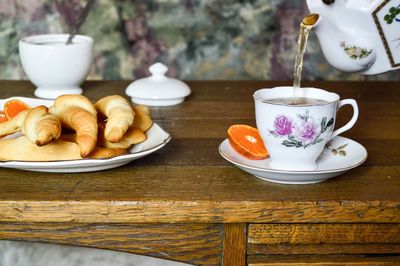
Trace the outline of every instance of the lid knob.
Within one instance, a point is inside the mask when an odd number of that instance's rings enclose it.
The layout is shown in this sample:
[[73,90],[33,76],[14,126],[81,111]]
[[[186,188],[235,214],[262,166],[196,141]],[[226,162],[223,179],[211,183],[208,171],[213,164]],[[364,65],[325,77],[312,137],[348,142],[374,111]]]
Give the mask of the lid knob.
[[150,73],[154,76],[164,76],[168,70],[168,67],[161,63],[156,63],[152,65],[149,68]]

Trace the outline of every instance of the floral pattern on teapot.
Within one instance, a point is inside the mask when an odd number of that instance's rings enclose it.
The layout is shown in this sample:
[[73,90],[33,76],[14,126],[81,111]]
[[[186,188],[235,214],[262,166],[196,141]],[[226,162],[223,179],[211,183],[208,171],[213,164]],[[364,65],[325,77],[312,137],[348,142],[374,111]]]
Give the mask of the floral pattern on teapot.
[[342,41],[340,45],[348,56],[352,59],[357,60],[363,59],[366,58],[372,54],[373,50],[368,50],[368,49],[353,45],[347,45],[345,41]]
[[398,17],[400,13],[400,5],[396,7],[394,7],[394,6],[389,9],[389,13],[384,16],[384,20],[385,20],[387,24],[392,24],[394,21],[399,22],[400,22],[400,19]]
[[387,54],[392,67],[400,67],[400,0],[386,0],[373,12],[374,20],[379,32]]

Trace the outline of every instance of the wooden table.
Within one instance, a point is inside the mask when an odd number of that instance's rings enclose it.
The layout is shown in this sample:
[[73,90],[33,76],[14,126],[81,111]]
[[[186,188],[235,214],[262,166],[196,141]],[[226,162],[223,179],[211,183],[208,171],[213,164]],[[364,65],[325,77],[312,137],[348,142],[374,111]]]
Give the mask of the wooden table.
[[[129,252],[200,265],[276,265],[310,263],[367,264],[395,264],[400,262],[400,83],[354,82],[319,82],[311,84],[339,93],[344,98],[356,98],[360,107],[360,118],[355,128],[344,134],[365,146],[369,153],[369,158],[363,165],[344,175],[319,184],[302,186],[279,185],[262,181],[236,168],[220,157],[216,148],[225,137],[229,125],[241,123],[255,125],[252,94],[258,88],[287,84],[276,82],[200,82],[188,82],[194,92],[183,105],[173,107],[152,109],[153,118],[174,136],[172,141],[160,151],[122,167],[102,172],[78,174],[55,174],[28,172],[0,168],[0,239],[48,242],[102,248]],[[93,100],[109,94],[123,94],[128,82],[122,81],[98,82],[85,82],[85,94]],[[26,81],[0,81],[2,99],[14,95],[33,96],[33,87]],[[343,108],[338,115],[338,127],[348,120],[352,109]]]

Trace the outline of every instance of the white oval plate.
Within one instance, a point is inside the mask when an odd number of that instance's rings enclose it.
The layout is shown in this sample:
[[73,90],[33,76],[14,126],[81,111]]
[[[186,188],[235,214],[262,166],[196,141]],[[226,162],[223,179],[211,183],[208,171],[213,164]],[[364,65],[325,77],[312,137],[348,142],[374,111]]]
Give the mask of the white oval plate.
[[367,158],[367,151],[362,145],[350,139],[339,136],[333,139],[325,148],[323,152],[317,160],[317,169],[313,171],[289,171],[273,169],[269,165],[269,159],[261,160],[250,160],[241,155],[234,150],[226,139],[220,144],[219,151],[222,157],[244,171],[249,173],[263,180],[283,184],[310,184],[322,182],[330,178],[338,176],[362,164]]
[[[87,159],[62,161],[40,162],[10,161],[0,162],[0,167],[32,171],[43,172],[68,173],[87,172],[99,171],[113,168],[121,166],[148,155],[160,149],[168,143],[171,138],[170,134],[160,127],[158,124],[154,123],[152,127],[146,132],[147,137],[146,141],[133,146],[128,154],[118,156],[106,159]],[[2,110],[5,102],[12,99],[19,99],[32,107],[40,105],[51,106],[54,101],[40,99],[21,97],[14,97],[0,100],[0,109]]]

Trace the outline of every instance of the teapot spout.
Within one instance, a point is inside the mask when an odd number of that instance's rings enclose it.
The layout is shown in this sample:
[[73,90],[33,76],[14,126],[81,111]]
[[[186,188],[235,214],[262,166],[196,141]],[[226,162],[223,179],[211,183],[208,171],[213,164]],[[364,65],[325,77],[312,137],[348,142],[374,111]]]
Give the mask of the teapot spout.
[[311,13],[302,19],[302,25],[313,28],[317,26],[320,22],[320,15],[316,13]]

